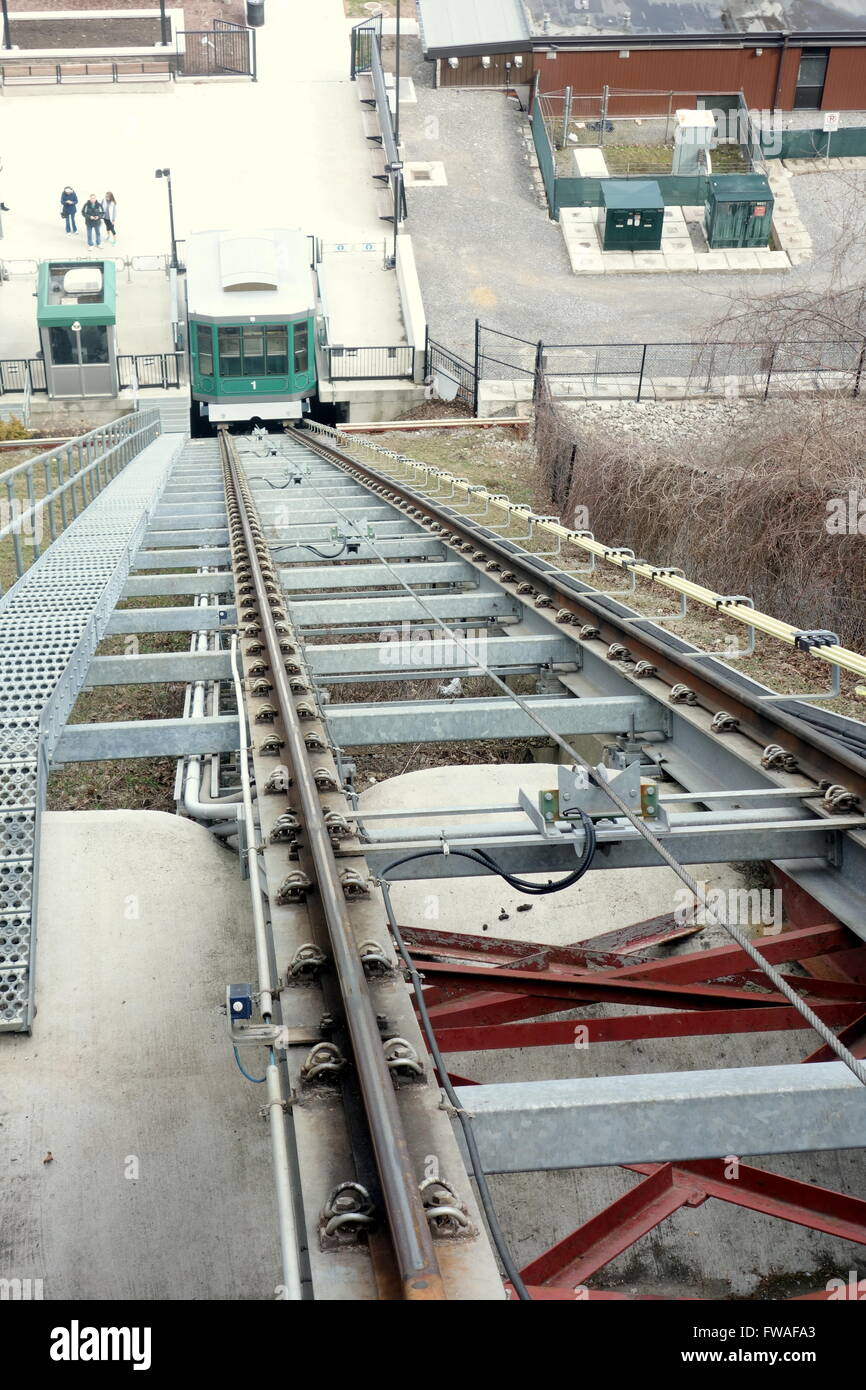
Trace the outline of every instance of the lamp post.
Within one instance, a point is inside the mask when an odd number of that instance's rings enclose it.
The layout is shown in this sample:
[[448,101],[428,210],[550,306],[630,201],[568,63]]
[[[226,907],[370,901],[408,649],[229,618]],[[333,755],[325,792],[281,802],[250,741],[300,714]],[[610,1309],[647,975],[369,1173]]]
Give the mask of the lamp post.
[[0,0],[2,6],[3,49],[12,49],[9,20],[8,7],[8,0]]
[[155,178],[165,178],[167,183],[170,225],[171,249],[170,267],[175,270],[179,269],[177,253],[177,245],[175,231],[171,177],[171,172],[169,167],[155,170]]
[[170,44],[169,31],[169,23],[166,11],[166,4],[165,0],[159,0],[160,12],[160,18],[161,46],[167,46]]

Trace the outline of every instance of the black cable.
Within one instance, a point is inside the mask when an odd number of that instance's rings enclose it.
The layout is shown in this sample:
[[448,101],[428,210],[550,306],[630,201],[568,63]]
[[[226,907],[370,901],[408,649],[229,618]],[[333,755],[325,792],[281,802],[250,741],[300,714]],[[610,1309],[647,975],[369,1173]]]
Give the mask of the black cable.
[[[448,850],[449,855],[465,858],[486,868],[496,874],[517,891],[527,895],[543,896],[561,891],[575,884],[587,871],[595,854],[597,839],[594,824],[586,813],[581,810],[580,815],[585,830],[585,844],[583,854],[577,868],[561,879],[543,884],[534,883],[504,871],[487,852],[477,847],[468,849],[452,848]],[[410,862],[443,854],[445,850],[437,848],[432,850],[415,851],[389,864],[378,876],[382,878],[396,868]]]
[[274,546],[270,547],[272,553],[279,553],[283,551],[301,549],[310,550],[320,558],[324,560],[332,560],[340,557],[347,550],[347,543],[345,540],[340,549],[332,555],[326,554],[310,543],[296,543],[292,545],[278,546]]
[[436,1039],[423,994],[423,983],[410,956],[395,916],[387,882],[383,880],[381,886],[390,928],[398,950],[414,987],[416,1004],[429,1049],[440,1078],[441,1085],[461,1125],[473,1175],[489,1232],[504,1269],[520,1300],[533,1301],[523,1281],[500,1226],[473,1130],[471,1117],[461,1106]]

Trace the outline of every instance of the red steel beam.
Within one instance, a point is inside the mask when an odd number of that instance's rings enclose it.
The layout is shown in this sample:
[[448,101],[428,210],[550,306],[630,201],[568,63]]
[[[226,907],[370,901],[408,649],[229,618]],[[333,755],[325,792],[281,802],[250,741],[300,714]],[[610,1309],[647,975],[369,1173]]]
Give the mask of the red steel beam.
[[[442,982],[480,979],[504,993],[530,993],[540,997],[577,1001],[573,1004],[606,1002],[644,1006],[705,1008],[735,1006],[754,1007],[786,1002],[784,996],[768,991],[762,994],[721,984],[706,984],[699,986],[659,984],[638,979],[625,981],[600,973],[548,973],[544,978],[530,972],[495,968],[485,969],[459,964],[428,962],[423,969],[424,978]],[[798,983],[808,986],[810,980],[798,977]]]
[[665,1164],[657,1167],[653,1173],[521,1270],[521,1276],[527,1284],[568,1286],[574,1289],[684,1205],[700,1205],[707,1197],[700,1184],[687,1185],[677,1181],[673,1165]]
[[[577,1028],[586,1029],[579,1045],[607,1042],[759,1032],[803,1030],[807,1027],[798,1011],[791,1006],[737,1010],[669,1012],[609,1018],[536,1021],[526,1023],[476,1024],[436,1027],[437,1041],[445,1053],[482,1051],[509,1048],[575,1045]],[[858,1001],[814,1005],[815,1010],[828,1026],[836,1027],[853,1022],[862,1007]],[[833,1054],[826,1057],[815,1055],[807,1060],[832,1060]]]

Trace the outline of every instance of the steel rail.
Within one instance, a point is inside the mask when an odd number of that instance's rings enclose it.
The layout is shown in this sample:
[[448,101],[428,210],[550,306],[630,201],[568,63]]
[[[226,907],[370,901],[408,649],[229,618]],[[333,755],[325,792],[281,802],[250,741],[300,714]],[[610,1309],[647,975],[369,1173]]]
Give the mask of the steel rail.
[[[455,533],[517,576],[516,581],[501,585],[504,593],[514,593],[518,583],[530,582],[534,595],[555,597],[558,606],[597,628],[603,643],[626,641],[635,658],[648,661],[667,685],[688,684],[706,709],[718,713],[724,695],[724,709],[739,721],[739,732],[752,738],[762,748],[784,737],[786,746],[818,782],[822,777],[835,784],[846,784],[862,798],[866,798],[866,761],[797,715],[759,698],[720,670],[720,661],[711,670],[704,654],[675,649],[646,629],[655,619],[617,615],[603,603],[607,597],[587,585],[585,593],[570,586],[568,575],[554,567],[538,570],[531,564],[532,554],[483,525],[446,506],[417,488],[345,453],[329,441],[310,436],[309,446],[364,484],[382,489],[383,500],[427,513],[420,525],[437,523],[445,530]],[[494,501],[482,488],[471,496]],[[522,519],[532,519],[531,511],[516,509]],[[834,652],[834,648],[815,648],[812,654]],[[781,698],[794,703],[801,697],[793,694]],[[866,657],[857,658],[866,669]]]
[[234,551],[244,548],[257,600],[260,622],[271,671],[273,695],[280,712],[286,736],[286,754],[315,871],[317,890],[327,927],[350,1040],[388,1220],[388,1228],[405,1300],[443,1300],[445,1291],[411,1157],[391,1074],[386,1062],[376,1016],[348,911],[285,667],[264,572],[267,568],[272,585],[276,580],[252,496],[239,467],[235,448],[225,429],[220,433],[230,534]]

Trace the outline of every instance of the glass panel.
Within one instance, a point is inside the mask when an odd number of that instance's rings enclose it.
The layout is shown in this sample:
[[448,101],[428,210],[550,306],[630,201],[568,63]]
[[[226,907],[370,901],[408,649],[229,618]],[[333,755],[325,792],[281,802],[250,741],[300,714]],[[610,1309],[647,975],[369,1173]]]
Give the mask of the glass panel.
[[109,360],[108,349],[108,336],[107,327],[103,325],[92,325],[83,327],[81,333],[81,345],[82,363],[87,364],[107,364]]
[[220,327],[218,332],[219,362],[219,375],[224,378],[241,376],[241,358],[240,329],[236,327]]
[[264,374],[264,334],[262,328],[243,328],[243,361],[244,365],[243,376],[248,377],[256,377]]
[[267,372],[271,375],[287,376],[288,372],[288,329],[284,326],[268,326],[267,331]]
[[309,361],[308,342],[308,326],[305,322],[295,324],[293,329],[294,339],[294,372],[298,375],[307,373]]
[[75,340],[72,330],[64,327],[51,327],[49,331],[51,361],[57,365],[72,365],[78,363]]
[[825,80],[829,54],[829,50],[824,49],[802,51],[797,83],[797,87],[822,87]]
[[198,360],[198,369],[201,376],[212,376],[214,371],[213,354],[213,338],[211,326],[195,324],[194,328],[196,336],[196,345]]

